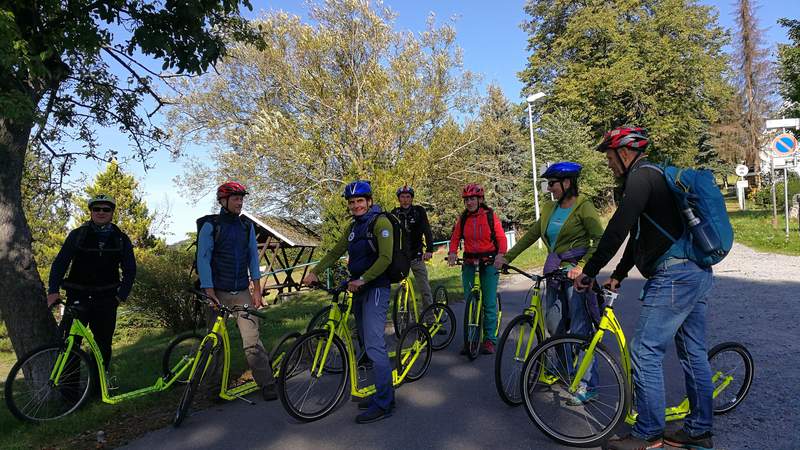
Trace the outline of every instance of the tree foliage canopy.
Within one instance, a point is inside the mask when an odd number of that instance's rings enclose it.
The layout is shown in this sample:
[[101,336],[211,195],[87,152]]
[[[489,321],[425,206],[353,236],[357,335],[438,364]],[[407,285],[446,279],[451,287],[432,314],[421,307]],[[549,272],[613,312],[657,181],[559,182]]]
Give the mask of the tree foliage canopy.
[[82,223],[90,220],[90,215],[86,206],[88,200],[100,194],[110,195],[115,199],[116,205],[113,220],[130,238],[134,247],[143,249],[165,246],[164,242],[153,235],[150,230],[154,220],[154,215],[150,213],[147,206],[142,198],[138,182],[133,175],[125,173],[119,166],[115,160],[107,164],[105,171],[98,173],[93,182],[85,187],[84,192],[86,196],[76,206],[78,211],[77,222]]
[[779,20],[779,24],[786,28],[791,44],[783,44],[779,46],[779,56],[778,61],[779,67],[780,89],[781,95],[785,101],[789,102],[787,113],[794,117],[800,117],[800,20],[784,19]]
[[530,1],[524,7],[531,20],[524,26],[529,35],[528,46],[530,54],[526,68],[519,75],[529,92],[543,90],[551,94],[542,106],[546,112],[561,108],[575,112],[579,121],[588,125],[597,140],[605,130],[626,123],[638,124],[649,128],[656,153],[677,163],[692,164],[702,132],[719,118],[719,108],[732,93],[725,77],[727,60],[722,48],[728,41],[727,33],[718,25],[716,16],[711,7],[701,6],[694,0],[622,0],[573,2],[557,0]]
[[[241,45],[232,50],[213,76],[182,81],[178,89],[183,93],[169,117],[181,148],[193,140],[215,144],[211,165],[197,159],[182,181],[191,193],[207,192],[212,185],[227,178],[245,182],[254,194],[248,198],[249,206],[262,211],[274,209],[309,220],[322,218],[334,223],[345,216],[340,192],[346,182],[358,178],[371,180],[376,190],[375,200],[388,208],[395,204],[394,190],[401,184],[423,185],[433,176],[460,182],[469,175],[459,171],[470,143],[475,140],[454,117],[466,118],[475,102],[474,75],[462,70],[461,52],[455,45],[455,29],[449,25],[437,26],[432,15],[424,32],[418,34],[392,31],[393,12],[360,0],[332,0],[310,6],[308,23],[283,12],[271,12],[258,21],[264,46]],[[456,132],[454,140],[441,135],[444,128]]]

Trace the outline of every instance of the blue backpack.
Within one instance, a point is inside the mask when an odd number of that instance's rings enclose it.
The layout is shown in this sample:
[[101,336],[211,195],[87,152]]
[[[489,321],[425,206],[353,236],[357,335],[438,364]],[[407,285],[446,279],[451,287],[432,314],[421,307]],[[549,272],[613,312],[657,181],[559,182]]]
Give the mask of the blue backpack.
[[681,213],[684,225],[684,230],[680,238],[676,239],[646,214],[643,215],[660,231],[672,241],[673,245],[664,257],[687,258],[702,267],[710,267],[720,262],[731,250],[733,242],[733,231],[722,194],[717,186],[712,171],[703,169],[680,168],[672,166],[662,166],[649,163],[640,166],[651,168],[662,173]]

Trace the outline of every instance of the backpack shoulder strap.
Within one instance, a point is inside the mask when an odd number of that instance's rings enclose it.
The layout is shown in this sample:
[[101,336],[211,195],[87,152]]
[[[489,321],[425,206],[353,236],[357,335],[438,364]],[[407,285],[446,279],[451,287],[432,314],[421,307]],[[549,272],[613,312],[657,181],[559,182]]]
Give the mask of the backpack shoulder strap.
[[77,233],[76,238],[74,244],[74,248],[77,249],[82,248],[84,242],[87,234],[89,230],[89,223],[87,222],[80,225],[77,229]]
[[494,213],[492,208],[487,207],[487,215],[486,215],[489,226],[491,243],[493,243],[495,250],[499,250],[499,248],[496,233],[494,226]]
[[464,239],[465,223],[468,214],[466,210],[464,210],[461,215],[459,220],[460,228],[460,239]]

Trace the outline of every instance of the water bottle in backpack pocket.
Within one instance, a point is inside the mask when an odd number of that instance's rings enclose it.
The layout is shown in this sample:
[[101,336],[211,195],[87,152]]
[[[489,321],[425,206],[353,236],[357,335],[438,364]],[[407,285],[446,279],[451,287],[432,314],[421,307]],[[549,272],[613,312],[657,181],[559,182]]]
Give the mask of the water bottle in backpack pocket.
[[677,240],[645,213],[645,216],[650,222],[674,243],[668,254],[670,256],[685,258],[691,260],[701,267],[709,267],[721,261],[731,251],[733,240],[733,231],[722,194],[717,186],[712,172],[704,169],[683,169],[672,166],[660,166],[649,163],[641,166],[656,170],[662,173],[681,213],[685,229],[683,235]]

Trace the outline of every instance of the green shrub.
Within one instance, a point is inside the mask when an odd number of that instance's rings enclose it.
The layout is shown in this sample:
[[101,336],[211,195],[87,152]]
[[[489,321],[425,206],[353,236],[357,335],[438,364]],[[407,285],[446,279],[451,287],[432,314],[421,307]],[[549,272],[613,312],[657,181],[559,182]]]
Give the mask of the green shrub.
[[[771,189],[770,185],[766,185],[750,197],[758,205],[764,207],[771,207]],[[800,193],[800,179],[795,172],[789,172],[789,184],[788,188],[789,196],[790,203],[794,194]],[[778,210],[784,208],[784,183],[782,182],[777,183],[775,188],[776,192],[776,202]]]
[[162,325],[175,331],[180,331],[193,328],[197,322],[196,306],[193,295],[186,290],[192,287],[193,278],[189,275],[195,253],[183,249],[167,248],[161,252],[137,251],[137,276],[131,296],[124,305],[126,309],[134,314],[141,314],[143,318],[155,321]]

